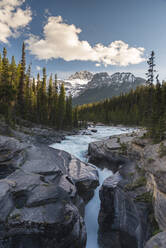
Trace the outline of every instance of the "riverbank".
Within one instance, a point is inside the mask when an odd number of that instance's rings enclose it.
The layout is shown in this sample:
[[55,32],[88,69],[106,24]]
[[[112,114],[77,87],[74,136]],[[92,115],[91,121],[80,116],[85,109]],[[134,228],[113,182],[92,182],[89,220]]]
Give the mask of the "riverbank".
[[43,144],[44,145],[49,145],[54,143],[58,143],[65,139],[66,135],[74,135],[78,133],[79,133],[79,129],[67,130],[56,130],[47,126],[39,125],[27,121],[23,121],[20,125],[16,124],[13,128],[8,125],[3,121],[1,119],[0,124],[0,135],[5,135],[11,137],[13,137],[21,141],[21,142],[25,142],[29,144],[39,145]]
[[85,248],[86,244],[86,230],[83,217],[84,215],[85,202],[91,198],[94,190],[98,184],[98,174],[96,169],[92,166],[82,162],[80,160],[66,152],[48,147],[48,143],[59,142],[64,138],[66,134],[71,134],[71,132],[59,133],[47,128],[35,127],[19,127],[14,130],[5,126],[1,126],[0,145],[0,221],[1,225],[0,240],[0,247],[5,248],[21,247],[26,248],[52,248],[56,247],[61,248],[76,248],[78,247]]
[[[166,164],[166,141],[159,144],[153,144],[150,139],[145,139],[142,131],[137,133],[118,135],[104,141],[94,142],[89,145],[89,149],[90,161],[102,168],[105,167],[109,168],[115,172],[115,174],[105,180],[100,191],[101,204],[99,218],[99,242],[102,247],[106,248],[111,246],[118,248],[125,247],[130,248],[137,247],[139,248],[166,247],[166,239],[164,236],[166,228],[166,212],[165,208],[166,200],[165,182]],[[150,239],[151,235],[154,238]]]
[[[123,133],[128,133],[133,131],[134,130],[130,128],[107,126],[95,126],[97,127],[92,126],[92,127],[74,136],[67,136],[66,139],[59,143],[52,145],[53,148],[64,150],[74,155],[82,161],[84,162],[88,160],[88,145],[92,142],[97,141],[101,141],[106,138],[113,135]],[[93,198],[89,201],[85,208],[85,221],[87,233],[87,239],[86,248],[93,248],[91,247],[97,248],[99,247],[98,242],[98,221],[97,221],[100,208],[99,190],[104,180],[111,175],[112,175],[112,171],[105,168],[105,169],[96,168],[98,172],[99,176],[99,181],[100,185],[95,189]]]
[[[0,195],[1,205],[0,220],[3,227],[0,238],[0,244],[2,248],[11,248],[15,247],[32,248],[66,248],[88,248],[95,247],[110,248],[110,246],[118,248],[152,248],[151,244],[158,245],[160,241],[165,242],[165,200],[164,186],[165,160],[163,153],[166,143],[154,145],[149,140],[141,138],[145,131],[121,127],[92,127],[85,131],[73,135],[69,132],[58,134],[52,129],[44,127],[20,127],[10,132],[10,136],[0,136],[0,182],[1,186]],[[97,169],[92,165],[87,163],[88,144],[89,148],[90,161],[102,169]],[[159,231],[163,231],[149,241],[150,237]],[[52,140],[55,145],[48,146]],[[165,248],[164,242],[160,247]],[[99,234],[97,219],[99,223]],[[113,176],[111,171],[115,172]],[[99,178],[101,185],[99,186]]]

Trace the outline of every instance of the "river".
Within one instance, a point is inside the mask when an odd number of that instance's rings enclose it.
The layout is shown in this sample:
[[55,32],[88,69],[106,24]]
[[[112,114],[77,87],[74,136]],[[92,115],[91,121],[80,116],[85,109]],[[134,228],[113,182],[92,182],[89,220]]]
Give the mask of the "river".
[[[110,136],[116,135],[124,133],[128,133],[133,131],[133,128],[112,127],[108,126],[97,126],[94,128],[98,131],[96,133],[92,132],[91,133],[91,128],[88,129],[89,134],[87,135],[80,134],[71,136],[66,136],[66,139],[64,140],[60,143],[58,143],[51,145],[51,147],[62,150],[66,151],[75,156],[84,162],[87,162],[87,157],[88,145],[92,142],[101,140]],[[104,180],[111,175],[112,175],[112,172],[106,168],[102,170],[98,168],[97,168],[99,175],[99,179],[100,185],[96,189],[93,197],[86,206],[85,211],[85,220],[87,232],[87,243],[86,248],[97,248],[99,247],[97,241],[98,226],[98,222],[97,220],[100,207],[99,190]]]

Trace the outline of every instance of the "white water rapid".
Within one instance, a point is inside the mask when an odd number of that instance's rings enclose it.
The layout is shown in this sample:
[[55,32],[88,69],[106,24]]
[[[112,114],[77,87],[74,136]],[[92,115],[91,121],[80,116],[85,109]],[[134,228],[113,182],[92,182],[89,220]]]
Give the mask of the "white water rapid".
[[[91,132],[89,127],[89,130],[88,128],[90,134],[89,135],[85,135],[81,134],[70,136],[66,136],[66,139],[59,143],[52,144],[51,147],[62,150],[66,151],[75,156],[81,160],[85,162],[87,162],[87,156],[86,156],[88,149],[88,144],[95,141],[101,140],[107,137],[124,133],[128,133],[133,131],[135,129],[131,128],[112,127],[104,126],[97,126],[94,128],[98,131],[95,133]],[[86,248],[98,248],[97,236],[98,228],[98,215],[100,207],[99,190],[104,180],[111,175],[112,175],[112,172],[106,168],[102,170],[98,168],[97,168],[99,175],[99,179],[100,185],[96,189],[93,197],[86,206],[85,211],[85,220],[87,232],[87,243]]]

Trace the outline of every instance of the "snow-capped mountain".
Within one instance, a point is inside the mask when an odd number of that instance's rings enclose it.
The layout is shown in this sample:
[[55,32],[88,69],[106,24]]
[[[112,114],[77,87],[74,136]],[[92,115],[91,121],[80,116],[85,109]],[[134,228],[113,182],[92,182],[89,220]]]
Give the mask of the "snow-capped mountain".
[[82,72],[77,72],[73,75],[72,75],[67,79],[63,81],[65,86],[67,96],[68,95],[72,94],[73,98],[73,103],[76,104],[81,104],[93,102],[102,100],[106,98],[110,98],[110,97],[119,95],[122,93],[126,93],[140,85],[145,84],[145,79],[137,77],[136,77],[131,73],[130,72],[126,73],[122,73],[118,72],[111,75],[110,75],[106,72],[97,73],[93,75],[91,72],[85,71],[80,71]]
[[132,89],[132,86],[135,82],[137,78],[132,74],[130,73],[122,73],[118,72],[113,74],[114,75],[110,75],[106,72],[101,72],[103,73],[96,73],[93,77],[91,81],[87,83],[86,89],[94,88],[107,87],[111,85],[116,85],[114,86],[119,87],[121,83],[122,84],[123,84],[127,82],[130,86]]
[[91,72],[85,71],[79,71],[81,72],[76,72],[75,74],[70,76],[68,79],[69,80],[79,80],[77,79],[84,81],[89,81],[93,78],[93,74]]
[[69,78],[63,81],[65,86],[66,92],[67,95],[71,95],[70,94],[74,97],[80,96],[79,95],[84,89],[88,82],[92,80],[93,76],[94,75],[90,72],[86,71],[79,71],[81,72],[77,72],[69,77]]

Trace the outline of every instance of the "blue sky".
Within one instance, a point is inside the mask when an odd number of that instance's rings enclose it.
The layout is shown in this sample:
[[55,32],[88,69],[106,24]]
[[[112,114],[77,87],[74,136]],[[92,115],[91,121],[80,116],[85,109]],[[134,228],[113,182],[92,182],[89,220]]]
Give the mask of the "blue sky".
[[145,77],[147,67],[146,60],[152,49],[156,54],[156,68],[160,76],[160,80],[166,79],[166,0],[83,0],[37,0],[0,0],[0,28],[1,32],[0,39],[0,49],[2,52],[3,46],[7,47],[9,58],[13,54],[19,62],[22,42],[26,41],[27,64],[32,62],[32,68],[34,75],[41,67],[46,66],[48,75],[50,72],[57,73],[60,78],[66,77],[75,71],[88,70],[93,72],[106,71],[111,74],[117,71],[129,71],[138,76]]

